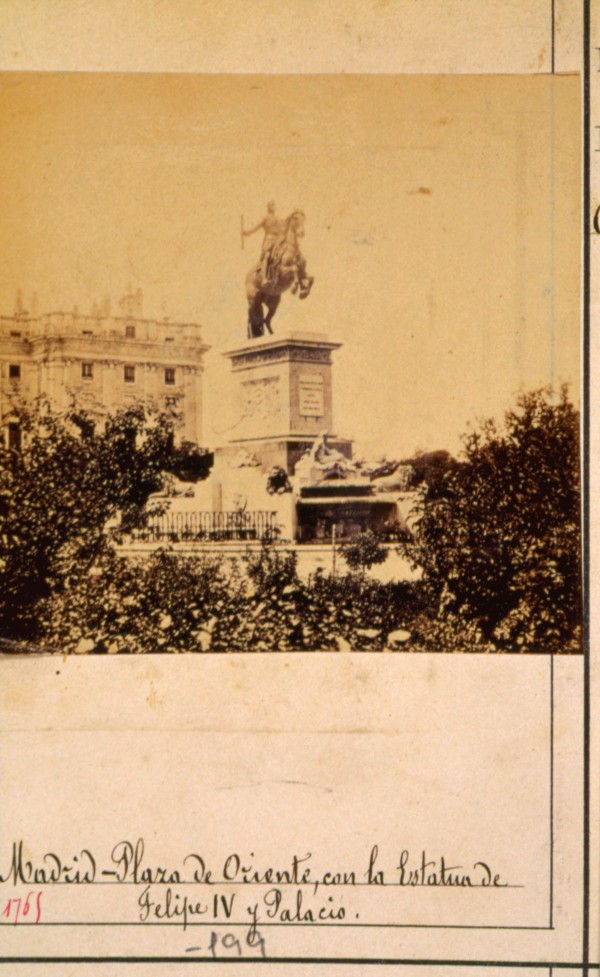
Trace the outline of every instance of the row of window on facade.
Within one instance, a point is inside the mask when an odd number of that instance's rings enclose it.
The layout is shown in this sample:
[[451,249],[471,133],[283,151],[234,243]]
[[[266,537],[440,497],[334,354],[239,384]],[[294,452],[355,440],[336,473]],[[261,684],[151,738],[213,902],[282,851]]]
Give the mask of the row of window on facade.
[[[134,339],[136,338],[136,329],[135,325],[125,325],[125,338]],[[90,337],[94,335],[94,330],[82,330],[82,335]],[[174,336],[168,336],[163,339],[167,343],[172,343],[176,340]]]
[[[136,367],[133,365],[125,365],[123,369],[123,377],[125,383],[135,383],[136,377]],[[93,379],[94,373],[94,363],[90,362],[83,362],[81,365],[81,375],[83,379]],[[175,368],[168,367],[164,369],[164,384],[170,386],[175,385],[176,379],[176,372]]]
[[[81,365],[81,375],[83,379],[89,380],[93,379],[94,373],[94,364],[91,362],[83,362]],[[136,375],[136,368],[132,365],[124,365],[124,383],[135,383]],[[176,379],[176,369],[168,367],[164,369],[164,384],[170,386],[175,385]],[[20,380],[21,376],[21,368],[20,364],[9,364],[9,380]]]
[[[125,325],[125,338],[136,339],[136,327],[133,325]],[[23,336],[22,331],[18,330],[10,330],[10,338],[22,338]],[[82,330],[82,335],[87,336],[94,336],[94,330]],[[175,337],[171,336],[167,336],[164,340],[167,343],[171,343],[175,341]]]

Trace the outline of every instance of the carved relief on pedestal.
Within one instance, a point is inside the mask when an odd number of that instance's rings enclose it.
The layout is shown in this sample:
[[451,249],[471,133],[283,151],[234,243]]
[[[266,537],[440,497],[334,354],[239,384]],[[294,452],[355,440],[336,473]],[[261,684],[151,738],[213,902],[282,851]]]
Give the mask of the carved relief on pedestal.
[[281,414],[282,410],[280,376],[248,380],[242,383],[242,393],[244,412],[245,417],[254,421],[260,421],[272,418]]

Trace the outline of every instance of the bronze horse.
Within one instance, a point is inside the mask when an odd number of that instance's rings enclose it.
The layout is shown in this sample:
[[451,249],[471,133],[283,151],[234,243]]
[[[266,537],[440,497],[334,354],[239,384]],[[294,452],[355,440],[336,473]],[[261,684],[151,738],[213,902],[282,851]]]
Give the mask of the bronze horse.
[[246,291],[248,302],[248,338],[258,338],[266,333],[272,334],[271,321],[279,305],[282,293],[291,288],[292,294],[299,293],[299,298],[304,299],[310,294],[314,278],[306,274],[305,262],[298,244],[298,239],[304,236],[305,214],[299,210],[294,212],[287,218],[282,236],[273,246],[269,262],[269,281],[264,280],[260,262],[253,266],[246,278]]

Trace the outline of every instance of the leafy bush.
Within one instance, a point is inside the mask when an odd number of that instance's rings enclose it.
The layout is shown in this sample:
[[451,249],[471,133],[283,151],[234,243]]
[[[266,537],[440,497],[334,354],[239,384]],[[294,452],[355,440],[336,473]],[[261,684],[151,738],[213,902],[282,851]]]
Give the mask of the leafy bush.
[[262,594],[273,592],[280,593],[290,585],[299,586],[299,581],[297,575],[297,558],[294,552],[278,550],[268,538],[262,544],[259,551],[248,551],[245,560],[247,572],[257,591]]
[[40,606],[40,619],[47,642],[68,652],[124,653],[168,652],[175,653],[201,648],[206,636],[230,631],[232,620],[240,614],[243,601],[243,585],[233,569],[229,574],[216,557],[182,558],[164,551],[155,552],[147,558],[127,559],[107,550],[92,569],[82,574],[68,591],[54,592]]
[[351,569],[363,572],[375,565],[383,563],[387,559],[388,551],[379,538],[371,529],[355,535],[341,544],[340,549],[343,557]]
[[220,555],[180,556],[164,549],[144,558],[126,559],[106,549],[92,568],[84,568],[68,589],[55,590],[39,604],[39,619],[45,643],[68,652],[121,653],[212,651],[309,651],[364,647],[367,630],[371,649],[384,648],[388,633],[411,622],[420,606],[415,590],[409,583],[382,584],[350,574],[337,578],[318,576],[308,585],[297,578],[294,555],[280,551],[271,543],[239,560],[224,561]]
[[464,460],[456,467],[451,467],[433,494],[424,489],[418,509],[418,530],[413,540],[402,545],[402,549],[423,572],[424,590],[428,598],[430,617],[444,633],[450,631],[455,643],[471,647],[529,651],[578,650],[580,637],[580,543],[579,418],[564,389],[556,400],[547,389],[520,396],[516,410],[507,412],[503,429],[490,420],[464,438]]
[[193,482],[203,480],[207,478],[214,463],[214,454],[188,441],[184,441],[172,447],[166,466],[166,470],[180,480]]

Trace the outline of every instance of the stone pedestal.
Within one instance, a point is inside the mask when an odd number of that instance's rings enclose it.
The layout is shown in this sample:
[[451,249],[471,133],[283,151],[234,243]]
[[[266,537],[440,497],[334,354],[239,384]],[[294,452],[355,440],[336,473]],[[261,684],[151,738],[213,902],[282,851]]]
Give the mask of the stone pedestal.
[[222,456],[239,452],[242,447],[255,456],[265,472],[277,464],[292,475],[296,463],[312,445],[316,437],[325,430],[329,433],[329,444],[350,459],[352,452],[352,441],[337,438],[333,432],[332,393],[332,352],[340,348],[341,343],[330,341],[325,334],[308,332],[292,332],[284,336],[251,340],[242,346],[228,351],[224,355],[230,359],[237,384],[239,422],[227,447],[218,451]]

